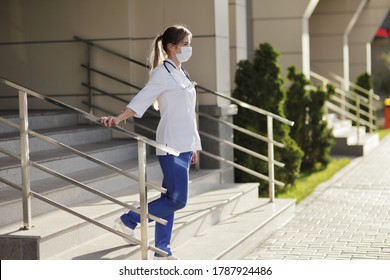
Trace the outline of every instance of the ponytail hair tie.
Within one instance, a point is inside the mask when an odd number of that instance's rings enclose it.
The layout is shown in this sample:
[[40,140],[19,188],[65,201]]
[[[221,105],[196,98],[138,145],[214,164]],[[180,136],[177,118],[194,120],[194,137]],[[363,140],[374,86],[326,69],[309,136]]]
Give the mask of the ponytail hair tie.
[[157,40],[162,40],[163,38],[163,33],[161,36],[160,34],[157,38]]

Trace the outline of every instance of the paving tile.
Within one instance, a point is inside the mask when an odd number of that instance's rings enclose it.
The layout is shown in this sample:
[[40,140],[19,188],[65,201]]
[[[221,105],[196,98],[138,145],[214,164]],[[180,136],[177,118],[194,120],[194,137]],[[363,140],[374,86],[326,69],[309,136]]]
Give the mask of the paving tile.
[[[390,135],[380,142],[379,147],[366,156],[355,159],[347,167],[340,171],[331,179],[327,182],[320,184],[313,193],[296,207],[296,214],[290,222],[270,236],[269,241],[262,244],[278,244],[278,246],[267,246],[267,256],[284,259],[390,259],[390,178],[388,168],[390,164]],[[262,253],[261,245],[251,254],[251,258]]]

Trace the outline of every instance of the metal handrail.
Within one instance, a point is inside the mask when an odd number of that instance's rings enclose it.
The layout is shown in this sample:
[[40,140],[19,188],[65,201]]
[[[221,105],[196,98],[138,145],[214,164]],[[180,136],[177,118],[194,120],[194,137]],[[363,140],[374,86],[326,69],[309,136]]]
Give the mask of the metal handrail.
[[[349,99],[359,98],[362,102],[369,103],[369,99],[359,95],[356,95],[356,92],[349,92],[345,91],[340,88],[336,87],[335,89],[337,93],[339,93],[346,96],[347,97],[351,98]],[[322,76],[321,75],[311,71],[311,73],[310,73],[312,77],[320,81],[325,85],[329,84],[333,84],[333,82],[327,78]],[[374,94],[373,94],[373,96],[378,96]],[[379,95],[378,98],[380,98]]]
[[[285,164],[276,160],[270,161],[268,157],[265,156],[258,153],[236,144],[230,141],[216,137],[208,133],[203,132],[199,130],[199,134],[207,138],[211,139],[220,143],[223,143],[252,156],[259,159],[275,165],[279,167],[284,167]],[[202,150],[198,152],[208,157],[225,163],[243,171],[253,176],[258,178],[269,182],[270,178],[265,175],[258,172],[252,170],[241,165],[225,159],[214,154]],[[267,138],[255,133],[248,131],[243,131],[249,133],[247,134],[253,136],[256,138],[262,140],[267,139]],[[156,133],[156,130],[151,129],[147,127],[132,122],[137,126],[150,132]],[[103,111],[106,113],[111,114],[113,113],[96,105],[92,105],[93,107]],[[275,180],[274,183],[280,186],[285,186],[282,182]],[[276,143],[280,146],[284,147],[284,145],[276,141],[273,142]],[[156,115],[153,111],[150,113]],[[211,117],[211,119],[216,120],[216,119]],[[263,137],[261,139],[258,137]],[[83,103],[86,104],[86,102]]]
[[[29,129],[28,132],[29,135],[36,137],[46,142],[57,146],[86,159],[99,165],[107,168],[119,174],[134,180],[138,182],[138,177],[134,175],[130,174],[123,170],[115,166],[98,159],[80,151],[56,140],[41,134]],[[20,130],[20,125],[17,124],[2,117],[0,117],[0,122],[4,123],[17,129]],[[148,181],[147,186],[152,188],[165,194],[167,190]],[[133,210],[135,209],[130,209]]]
[[[260,140],[264,142],[268,142],[268,138],[252,131],[246,129],[238,126],[226,121],[215,118],[208,114],[204,113],[198,111],[197,114],[203,117],[226,125],[232,128],[245,134]],[[120,98],[105,91],[94,86],[89,85],[82,83],[83,86],[87,87],[103,94],[109,97],[117,100],[127,104],[129,101],[125,99]],[[156,133],[155,131],[145,126],[138,124],[130,119],[129,121],[134,125],[139,127],[150,132]],[[94,104],[93,107],[110,115],[113,115],[114,113]],[[284,148],[285,146],[283,143],[273,140],[272,144],[280,148]],[[155,116],[160,116],[154,111],[147,111]],[[90,104],[84,101],[81,102],[85,105],[90,106]]]
[[[205,137],[221,143],[225,144],[259,159],[264,161],[269,162],[269,158],[265,156],[229,141],[202,131],[200,129],[199,134]],[[197,112],[200,116],[205,117],[218,122],[224,123],[236,129],[241,129],[241,133],[242,132],[253,137],[265,142],[269,142],[268,141],[267,137],[261,136],[261,135],[248,130],[246,130],[233,124],[219,120],[219,119],[212,117],[207,114],[201,113],[202,112]],[[134,125],[153,133],[156,133],[156,130],[151,129],[148,127],[140,125],[133,121],[131,121]],[[107,110],[93,104],[93,107],[103,111],[111,115],[114,114]],[[273,163],[277,166],[284,168],[285,164],[274,159]],[[284,147],[284,144],[277,141],[273,141],[273,144],[279,147]],[[151,111],[150,113],[155,116],[159,116],[158,113]],[[263,179],[264,177],[255,176]],[[83,104],[88,105],[84,101]],[[201,150],[200,153],[204,153]],[[205,155],[209,155],[206,152]]]
[[[292,126],[294,125],[294,122],[275,114],[237,99],[217,91],[211,90],[204,87],[198,84],[197,87],[205,91],[229,100],[234,103],[242,107],[266,116],[269,116],[278,121]],[[94,47],[104,51],[118,57],[141,66],[145,68],[151,68],[146,64],[119,53],[85,39],[78,36],[74,36],[75,40],[85,43],[86,45]],[[82,67],[96,71],[100,71],[86,65],[82,64]],[[116,79],[118,78],[113,77]]]
[[[146,181],[146,151],[145,147],[147,144],[156,148],[177,156],[179,152],[169,147],[165,146],[145,137],[117,126],[110,128],[117,130],[138,141],[139,171],[139,177],[131,176],[130,177],[139,181],[140,189],[140,209],[131,206],[71,178],[35,162],[29,160],[29,150],[28,135],[32,135],[50,143],[54,144],[76,154],[108,168],[122,175],[129,177],[124,171],[85,154],[64,144],[50,138],[28,129],[28,123],[27,96],[30,95],[60,107],[77,113],[89,120],[100,125],[100,118],[52,98],[46,96],[10,81],[0,77],[0,82],[19,91],[19,102],[20,126],[19,126],[0,117],[0,122],[8,124],[14,127],[19,128],[21,141],[21,156],[0,148],[0,152],[17,159],[21,161],[22,175],[22,187],[16,185],[1,177],[0,181],[22,191],[23,213],[23,217],[24,227],[27,229],[31,228],[31,197],[32,195],[44,201],[79,217],[100,227],[142,245],[141,246],[142,259],[148,259],[147,251],[151,250],[161,255],[166,256],[166,252],[159,249],[148,244],[147,233],[148,218],[160,223],[166,224],[165,220],[149,214],[147,210],[146,186],[150,186],[164,192],[165,190]],[[141,217],[141,240],[134,239],[91,219],[60,204],[52,201],[30,190],[29,165],[37,168],[56,177],[60,178],[97,195],[139,213]]]
[[147,64],[141,62],[124,55],[121,54],[117,52],[102,46],[94,43],[89,40],[84,39],[78,36],[74,36],[74,39],[78,41],[82,42],[89,46],[92,46],[96,48],[104,51],[113,55],[117,57],[125,60],[136,64],[146,68],[149,68]]
[[[241,132],[247,135],[262,141],[264,142],[268,142],[268,138],[259,134],[249,130],[236,125],[227,121],[221,120],[204,113],[200,112],[198,112],[199,116],[201,116],[210,120],[221,123],[228,126],[233,129]],[[280,148],[284,148],[285,146],[284,144],[275,140],[273,140],[272,144]]]
[[[208,152],[204,151],[202,151],[200,152],[214,159],[228,164],[233,166],[254,176],[264,180],[266,181],[270,181],[270,178],[258,172],[252,170],[239,164],[233,162],[219,156],[217,156]],[[273,182],[275,184],[280,186],[284,186],[285,184],[282,182],[274,179]]]
[[[240,127],[231,123],[213,117],[205,113],[197,112],[199,116],[207,118],[213,121],[219,122],[231,127],[232,128],[262,141],[267,142],[268,138],[261,135]],[[268,158],[260,154],[240,146],[231,142],[201,131],[199,131],[200,134],[210,139],[212,139],[218,142],[226,144],[253,156],[268,162]],[[95,90],[111,97],[121,102],[128,103],[128,101],[124,99],[116,97],[117,96],[112,96],[108,93],[98,88],[82,83],[82,84]],[[156,131],[146,126],[138,124],[138,123],[131,120],[129,122],[138,127],[144,130],[149,132],[156,133]],[[101,107],[94,104],[93,107],[107,114],[111,115],[115,114],[106,109]],[[273,141],[273,144],[278,147],[284,148],[284,144],[277,141]],[[280,167],[284,167],[283,163],[274,160],[275,165]],[[158,117],[158,114],[152,111],[150,113]],[[82,101],[83,104],[89,106],[88,102]]]
[[[357,97],[360,101],[365,103],[361,104],[363,106],[368,107],[369,100],[367,98],[360,96],[355,96],[350,93],[344,91],[338,88],[335,88],[335,92],[343,96],[347,97],[351,100],[356,100]],[[345,107],[347,107],[350,109],[355,111],[357,107],[349,103],[345,103]],[[343,100],[336,96],[333,96],[332,98],[333,100],[338,102],[339,103],[343,102]],[[362,110],[360,113],[361,114],[367,116],[369,116],[370,115],[366,112]],[[308,86],[308,89],[314,90],[318,89],[314,86]]]
[[[67,207],[34,191],[30,191],[30,195],[57,208],[69,213],[86,221],[97,226],[115,234],[130,241],[142,246],[141,241],[123,233],[119,231],[114,230],[110,227],[106,226],[106,225],[79,213]],[[0,177],[0,181],[5,184],[19,191],[23,192],[23,187],[10,181]],[[153,246],[148,245],[147,249],[155,252],[162,255],[166,254],[165,252]]]
[[294,125],[294,122],[292,121],[275,114],[245,102],[222,93],[212,90],[211,90],[199,85],[197,85],[197,87],[207,92],[211,93],[215,95],[231,101],[232,102],[238,105],[243,108],[245,108],[257,113],[261,114],[265,116],[269,116],[274,119],[282,123],[292,126]]
[[[326,102],[326,108],[331,110],[341,115],[341,119],[348,119],[355,122],[358,129],[356,130],[358,142],[360,137],[359,129],[361,125],[367,128],[371,134],[377,127],[375,123],[375,118],[374,113],[375,107],[373,103],[373,99],[379,97],[372,92],[368,91],[368,98],[365,97],[353,91],[348,92],[338,87],[335,87],[335,91],[339,94],[340,97],[336,96],[332,96],[330,101]],[[333,84],[333,82],[327,78],[315,72],[311,71],[310,73],[311,77],[321,82],[324,88],[325,88],[327,84]],[[361,108],[363,106],[368,108],[368,112],[367,112]],[[362,118],[362,116],[368,117],[368,121]],[[333,104],[331,101],[338,104],[340,105]],[[353,110],[354,114],[350,112]],[[334,77],[338,76],[333,74]],[[352,105],[350,101],[353,101]]]
[[[103,90],[93,86],[87,84],[83,82],[80,84],[83,85],[83,86],[98,92],[104,95],[117,100],[123,102],[128,103],[129,101],[125,99],[119,97],[113,94],[111,94]],[[85,105],[90,105],[88,104],[87,104],[84,102]]]
[[[353,88],[354,92],[358,91],[360,94],[354,93],[357,95],[364,94],[368,97],[368,102],[365,104],[358,104],[365,106],[368,110],[368,116],[365,114],[368,119],[371,126],[367,126],[369,127],[370,134],[371,133],[378,127],[374,124],[376,118],[374,112],[376,109],[374,104],[374,100],[379,101],[380,100],[380,96],[374,93],[373,89],[368,90],[356,84],[349,81],[347,81],[348,83],[348,88]],[[345,84],[346,80],[343,78],[333,73],[329,74],[343,85]],[[363,110],[361,110],[360,113],[367,113]],[[358,100],[357,103],[359,102]]]
[[[268,162],[269,160],[267,157],[258,153],[248,149],[244,147],[227,140],[217,137],[205,132],[199,131],[200,135],[201,135],[208,138],[218,142],[221,143],[225,144],[234,148],[250,155],[261,160]],[[273,163],[278,166],[280,167],[284,167],[286,165],[276,160],[274,160]]]
[[[380,96],[371,91],[364,88],[352,82],[348,81],[348,83],[350,87],[359,91],[362,93],[366,94],[368,96],[372,95],[373,98],[378,101],[381,99]],[[339,82],[342,83],[346,82],[344,81],[346,80],[342,77],[336,74],[332,73],[330,73],[331,76]]]
[[[152,129],[151,128],[138,123],[139,122],[135,122],[131,117],[128,121],[129,124],[130,122],[133,126],[138,127],[144,130],[155,134],[156,132],[156,130]],[[108,115],[114,115],[114,112],[112,112],[106,109],[96,105],[91,105],[95,108],[107,114]],[[85,105],[90,105],[87,102],[83,101],[81,102]]]
[[[0,81],[4,84],[8,86],[12,87],[20,91],[24,92],[37,98],[48,102],[64,109],[68,109],[81,115],[85,118],[96,124],[101,125],[100,118],[94,115],[88,113],[82,110],[69,105],[65,103],[50,97],[45,96],[39,93],[17,84],[8,80],[4,78],[0,77]],[[142,141],[146,144],[156,148],[173,155],[178,156],[179,152],[167,146],[160,144],[155,141],[143,136],[133,132],[127,130],[118,126],[114,126],[110,129],[116,130],[136,140]]]
[[123,84],[127,86],[132,87],[136,89],[141,90],[142,88],[137,86],[133,84],[123,80],[115,77],[109,74],[102,71],[86,65],[82,64],[81,65],[81,66],[89,71],[97,73],[105,77]]
[[[264,175],[260,176],[255,176],[266,180],[269,184],[269,188],[270,200],[273,201],[275,197],[275,183],[280,184],[284,184],[275,180],[274,175],[274,165],[283,166],[283,164],[274,160],[274,146],[276,142],[273,138],[273,121],[274,119],[282,123],[293,126],[294,122],[275,114],[247,103],[240,100],[219,92],[211,90],[197,84],[197,88],[198,88],[222,98],[226,99],[235,104],[243,108],[245,108],[267,117],[267,137],[261,136],[262,140],[268,143],[268,157],[260,156],[263,160],[267,159],[268,163],[268,177]],[[109,78],[109,75],[107,75],[102,71],[95,69],[90,66],[91,62],[91,54],[90,56],[91,47],[97,48],[117,57],[136,64],[146,68],[150,68],[147,64],[143,63],[112,50],[94,43],[89,40],[83,39],[77,36],[73,36],[75,40],[85,43],[88,47],[88,65],[83,65],[81,66],[88,70],[88,83],[86,85],[90,93],[90,99],[89,106],[91,110],[95,107],[92,101],[93,95],[91,91],[92,87],[91,82],[91,73],[96,72]],[[231,162],[214,155],[213,155],[216,160],[223,162],[229,163]],[[211,154],[204,151],[200,152],[208,157],[212,157]],[[240,169],[251,174],[258,172],[248,172],[246,167],[245,170],[241,168]],[[115,81],[125,84],[114,76]],[[277,146],[285,146],[278,142]],[[245,149],[239,148],[242,152]],[[242,127],[240,131],[243,131]],[[222,141],[220,138],[218,141]],[[236,165],[234,163],[230,165]]]
[[332,103],[328,103],[327,106],[328,108],[337,113],[341,114],[345,114],[345,115],[348,119],[349,120],[357,122],[360,122],[360,124],[364,125],[367,127],[373,127],[373,125],[367,121],[363,119],[359,119],[356,115],[351,113],[347,111],[343,111],[340,107]]
[[[133,206],[122,202],[114,198],[113,197],[88,186],[87,185],[69,177],[49,168],[38,163],[30,160],[30,165],[42,171],[64,180],[83,189],[88,191],[117,204],[123,207],[133,211],[140,214],[140,210]],[[0,152],[20,161],[22,157],[1,147],[0,148]],[[148,214],[149,218],[155,221],[165,225],[167,224],[167,221],[165,220],[150,214]],[[166,190],[163,191],[166,192]]]
[[[233,124],[226,121],[221,120],[204,113],[197,111],[198,115],[217,122],[222,123],[226,125],[247,135],[251,136],[264,142],[269,142],[268,138],[261,135],[252,131],[245,129]],[[268,158],[260,154],[238,145],[232,142],[225,139],[220,138],[200,130],[199,133],[204,136],[215,141],[229,145],[254,156],[265,161],[269,161]],[[286,146],[282,143],[274,140],[273,139],[272,144],[281,148],[283,148]],[[284,164],[280,162],[274,160],[274,163],[280,167],[284,167]],[[149,111],[150,115],[159,116],[158,112],[153,111]],[[148,129],[145,126],[139,125],[142,128],[155,133],[155,130]],[[113,114],[101,108],[100,108],[98,109],[103,110],[108,113]],[[99,107],[94,105],[95,109]]]

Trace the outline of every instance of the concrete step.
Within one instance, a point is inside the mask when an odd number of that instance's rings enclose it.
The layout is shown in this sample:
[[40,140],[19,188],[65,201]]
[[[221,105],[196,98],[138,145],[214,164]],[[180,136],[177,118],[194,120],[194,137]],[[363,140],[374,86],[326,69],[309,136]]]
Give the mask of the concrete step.
[[[175,224],[172,236],[172,247],[174,251],[182,244],[186,242],[200,233],[207,230],[230,217],[234,213],[242,211],[247,211],[252,205],[258,201],[258,183],[247,183],[245,184],[222,184],[218,186],[213,190],[191,197],[186,207],[175,214]],[[141,259],[140,248],[126,258],[128,259]],[[154,228],[153,226],[150,235],[152,241],[154,241]],[[153,253],[150,253],[150,258],[153,258]]]
[[373,134],[367,133],[365,127],[359,127],[359,128],[352,126],[352,122],[349,120],[338,120],[335,116],[330,116],[327,118],[331,120],[331,125],[335,142],[335,143],[331,149],[331,154],[338,156],[349,156],[354,157],[366,155],[368,153],[378,145],[379,145],[379,138],[377,134]]
[[[28,111],[29,119],[29,129],[34,130],[38,130],[62,127],[74,126],[78,125],[78,114],[64,110],[48,110],[46,111]],[[9,112],[2,112],[0,116],[18,124],[19,124],[19,117],[18,112],[11,111]],[[0,134],[11,133],[17,132],[16,128],[0,123]]]
[[[85,168],[68,173],[65,175],[71,178],[83,183],[96,190],[109,194],[124,190],[129,194],[138,193],[138,183],[130,178],[118,174],[104,167],[98,166]],[[36,192],[56,201],[66,206],[79,202],[90,199],[95,195],[62,179],[54,177],[47,177],[47,178],[35,180],[31,182],[31,190]],[[8,186],[4,186],[0,191],[0,211],[3,213],[0,218],[0,226],[2,226],[22,220],[22,211],[21,192]],[[113,165],[126,171],[134,176],[138,176],[138,161],[134,159],[118,162],[114,162]],[[149,180],[161,177],[161,170],[155,157],[151,157],[148,161],[147,168],[147,172]],[[32,205],[32,215],[35,216],[55,210],[53,207],[36,199]]]
[[175,248],[175,254],[186,260],[240,260],[257,247],[259,243],[273,233],[276,229],[281,227],[291,219],[294,213],[295,205],[295,200],[291,199],[277,199],[272,203],[267,199],[259,199],[256,204],[251,204],[252,208],[245,211],[233,213],[230,217],[224,220],[212,227],[198,234],[183,244]]
[[365,127],[361,127],[357,128],[357,127],[352,126],[348,128],[344,128],[339,130],[333,131],[333,134],[335,138],[345,138],[348,143],[352,143],[356,142],[358,138],[362,138],[366,133],[366,129]]
[[333,129],[333,133],[336,134],[341,134],[349,131],[352,127],[352,121],[350,120],[343,120],[333,119],[332,124],[332,125],[328,127],[331,127]]
[[[97,166],[97,164],[90,161],[65,150],[65,149],[60,148],[30,153],[30,159],[35,162],[62,173],[67,174],[80,171],[81,170]],[[109,140],[109,141],[85,144],[72,147],[89,155],[109,163],[116,162],[121,162],[126,160],[131,161],[137,154],[137,145],[135,141],[127,140]],[[15,159],[8,157],[0,158],[0,176],[17,184],[21,184],[21,175],[20,162]],[[34,181],[52,177],[53,176],[35,168],[30,168],[30,180]],[[0,192],[4,185],[0,183]]]
[[[2,253],[16,250],[7,240],[18,238],[27,239],[31,238],[37,241],[36,254],[40,259],[141,259],[140,246],[129,246],[119,237],[66,212],[55,208],[35,198],[32,199],[32,210],[33,228],[26,231],[19,229],[22,225],[22,209],[20,192],[0,185],[0,233],[2,241]],[[257,200],[258,184],[221,184],[222,178],[221,170],[192,170],[190,174],[190,196],[188,206],[176,213],[172,247],[179,253],[183,250],[183,257],[192,258],[184,253],[189,240],[193,240],[233,219],[241,215],[250,217],[242,220],[254,220],[252,212],[263,207],[267,207],[266,200]],[[55,139],[115,165],[137,176],[138,170],[134,147],[128,140],[112,140],[110,130],[95,125],[78,125],[74,115],[61,118],[55,114],[38,115],[34,118],[30,113],[30,128],[48,135]],[[138,184],[126,177],[114,174],[110,171],[67,153],[52,145],[31,137],[30,142],[31,159],[51,168],[59,171],[94,188],[131,205],[138,206]],[[127,210],[115,204],[109,200],[103,199],[59,179],[51,178],[31,168],[31,188],[42,195],[106,225],[111,227],[115,219]],[[20,165],[5,155],[0,159],[0,176],[19,184],[20,180]],[[4,129],[0,136],[0,145],[18,153],[19,147],[18,132]],[[156,159],[153,155],[148,161],[148,180],[158,185],[161,184],[162,174]],[[213,247],[219,247],[222,243],[233,251],[240,247],[221,238],[214,241]],[[259,224],[272,225],[269,221],[283,216],[266,212],[269,216]],[[158,192],[149,189],[148,196],[149,201],[161,196]],[[208,254],[205,258],[216,258],[230,255],[220,251],[212,255]],[[153,223],[148,228],[150,239],[153,244],[154,228]],[[253,238],[236,237],[243,243]],[[280,209],[274,203],[272,209]],[[249,230],[257,233],[261,235],[258,230]],[[196,258],[204,258],[200,253]],[[138,228],[135,233],[140,237]],[[257,224],[257,228],[263,228]]]
[[[190,198],[187,207],[177,212],[173,231],[172,248],[175,254],[183,260],[210,259],[239,259],[256,247],[258,243],[288,221],[292,217],[295,207],[295,200],[287,199],[278,199],[273,203],[269,203],[269,199],[259,199],[253,195],[253,185],[240,186],[236,185]],[[48,258],[66,260],[75,259],[79,260],[122,259],[134,260],[141,259],[140,246],[130,246],[121,238],[112,234],[107,234]],[[153,244],[154,226],[149,226],[148,235],[150,239],[150,244]],[[149,252],[149,259],[153,258],[153,252]],[[135,235],[139,238],[140,234],[138,228]]]
[[367,133],[357,141],[347,141],[344,139],[335,139],[336,143],[331,150],[331,154],[335,155],[350,156],[355,157],[359,156],[363,156],[369,153],[379,145],[379,135],[376,133],[371,134]]
[[[53,139],[70,146],[74,146],[105,141],[112,139],[111,138],[111,131],[103,127],[95,125],[79,125],[77,126],[60,127],[38,130],[33,130],[39,133],[43,134]],[[0,147],[12,152],[20,154],[20,138],[19,131],[15,133],[6,133],[0,135]],[[50,150],[57,149],[57,146],[46,142],[35,137],[29,137],[29,149],[30,153]],[[4,154],[0,153],[0,157],[4,157]]]
[[[106,235],[106,231],[84,221],[63,211],[56,210],[49,213],[40,215],[33,218],[34,227],[30,230],[26,231],[19,231],[20,223],[16,223],[5,226],[0,229],[0,234],[11,234],[13,237],[18,236],[39,236],[40,242],[40,255],[42,259],[50,258],[54,255],[59,254],[72,247],[77,247],[86,242],[98,237]],[[125,211],[122,207],[115,204],[109,201],[96,198],[88,201],[79,202],[71,206],[71,209],[75,210],[88,216],[93,219],[111,226],[114,220]],[[139,200],[138,193],[132,193],[127,190],[121,190],[111,195],[125,202],[137,206]],[[191,187],[196,187],[198,177],[212,177],[211,181],[215,180],[214,177],[220,177],[219,170],[213,171],[192,172],[191,179]],[[149,199],[152,200],[158,197],[160,194],[152,190],[149,194]],[[159,178],[151,178],[157,183],[161,179],[161,175]],[[111,234],[123,244],[123,240],[115,235]]]

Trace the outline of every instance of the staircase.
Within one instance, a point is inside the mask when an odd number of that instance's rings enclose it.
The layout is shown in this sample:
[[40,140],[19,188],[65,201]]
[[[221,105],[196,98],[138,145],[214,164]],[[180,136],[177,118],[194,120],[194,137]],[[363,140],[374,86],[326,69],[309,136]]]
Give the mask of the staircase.
[[[270,204],[268,198],[258,199],[258,185],[254,183],[238,184],[220,182],[220,170],[190,170],[190,197],[187,207],[177,212],[173,234],[172,248],[177,256],[183,259],[240,259],[263,239],[291,218],[294,211],[295,201],[289,199],[277,200]],[[22,213],[21,192],[0,183],[0,259],[25,259],[29,258],[48,259],[141,259],[140,246],[129,246],[123,239],[79,218],[36,199],[32,199],[32,219],[34,227],[29,230],[18,230],[22,225]],[[55,111],[29,112],[29,127],[52,138],[136,175],[138,171],[137,156],[137,142],[127,139],[112,139],[110,130],[96,125],[79,125],[77,113]],[[129,204],[137,205],[139,200],[138,183],[38,139],[30,137],[30,159],[62,173]],[[125,211],[122,207],[31,167],[31,190],[39,193],[110,227],[115,219]],[[17,184],[21,184],[20,163],[0,152],[0,176]],[[19,131],[0,123],[0,147],[20,154]],[[160,185],[162,175],[154,154],[148,153],[147,166],[148,180]],[[153,200],[159,196],[158,192],[149,189],[148,199]],[[17,114],[8,113],[5,117],[17,123],[18,119]],[[148,235],[152,243],[154,228],[151,222]]]
[[[374,113],[380,102],[380,96],[376,95],[372,90],[365,89],[358,85],[352,83],[348,80],[349,89],[345,91],[344,86],[346,82],[344,78],[330,72],[331,80],[311,70],[310,74],[311,82],[319,87],[322,84],[323,89],[326,89],[329,84],[333,85],[335,89],[335,94],[325,103],[325,110],[328,112],[325,117],[328,123],[328,127],[332,129],[335,142],[331,150],[332,156],[340,156],[357,157],[366,155],[372,150],[379,145],[379,135],[376,133],[369,133],[366,131],[375,131],[377,128],[376,118]],[[353,125],[353,122],[361,124],[359,128]],[[341,83],[342,87],[336,86]]]
[[337,118],[334,114],[329,114],[327,117],[328,124],[331,129],[332,127],[335,143],[331,150],[331,154],[339,156],[347,156],[354,157],[363,156],[367,154],[379,145],[379,135],[376,133],[366,133],[366,127],[357,127],[353,125],[351,120],[341,120]]

